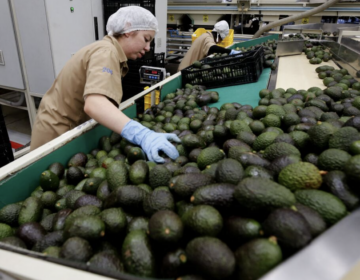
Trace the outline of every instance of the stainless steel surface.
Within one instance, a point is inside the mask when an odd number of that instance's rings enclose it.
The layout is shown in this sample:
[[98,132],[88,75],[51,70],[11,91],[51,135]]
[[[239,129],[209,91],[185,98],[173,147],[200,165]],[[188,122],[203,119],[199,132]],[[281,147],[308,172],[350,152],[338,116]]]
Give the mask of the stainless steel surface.
[[[345,44],[338,44],[337,42],[327,41],[320,41],[320,44],[327,48],[331,52],[333,56],[333,61],[341,67],[347,69],[350,75],[352,75],[355,79],[360,80],[357,76],[358,71],[360,71],[360,43],[356,41],[352,41],[348,38],[343,38],[342,42]],[[352,46],[350,47],[346,45]]]
[[338,28],[339,29],[353,30],[353,28],[358,28],[359,26],[359,24],[336,24],[324,23],[322,27],[322,30],[328,32],[338,32]]
[[167,43],[167,46],[174,46],[185,47],[189,47],[190,49],[191,45],[192,44],[186,44],[172,43]]
[[189,50],[187,49],[183,49],[171,48],[167,48],[167,51],[173,51],[186,52]]
[[286,25],[285,24],[284,29],[287,29],[292,30],[290,29],[297,30],[317,30],[322,29],[323,24],[319,23],[313,23],[311,24],[292,25]]
[[360,209],[357,209],[317,238],[305,248],[260,279],[263,280],[339,280],[355,265],[360,258],[360,244],[359,240],[360,224]]
[[291,41],[278,41],[277,46],[276,53],[276,57],[282,56],[293,55],[301,54],[304,47],[304,40],[295,40]]
[[192,42],[192,39],[182,38],[173,38],[169,37],[171,38],[168,37],[167,39],[168,43],[170,41],[182,41],[186,42],[184,41],[191,42]]

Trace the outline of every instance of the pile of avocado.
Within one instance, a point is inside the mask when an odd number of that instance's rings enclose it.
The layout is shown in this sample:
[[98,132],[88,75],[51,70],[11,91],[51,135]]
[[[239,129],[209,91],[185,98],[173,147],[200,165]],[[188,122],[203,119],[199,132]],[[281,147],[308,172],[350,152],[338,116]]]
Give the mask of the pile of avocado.
[[323,61],[325,62],[329,61],[332,57],[332,54],[322,46],[312,46],[311,48],[307,48],[305,45],[304,49],[307,59],[309,59],[310,64],[319,64]]
[[[360,85],[344,69],[336,70],[328,66],[321,66],[315,71],[326,74],[326,90],[315,87],[300,90],[278,88],[271,91],[264,89],[259,92],[260,100],[257,107],[236,103],[224,103],[220,109],[206,105],[210,99],[219,99],[217,92],[206,91],[205,87],[189,85],[170,94],[161,102],[134,119],[154,131],[176,133],[183,143],[174,144],[180,155],[175,161],[163,155],[165,164],[157,164],[148,161],[143,150],[115,133],[101,137],[97,146],[87,154],[79,152],[70,157],[66,165],[56,161],[40,173],[37,186],[25,186],[34,190],[28,199],[0,208],[0,242],[44,254],[50,258],[59,258],[86,264],[89,268],[121,279],[123,272],[139,276],[183,280],[220,279],[257,279],[306,246],[315,238],[359,206],[360,160]],[[206,102],[198,97],[205,96]]]

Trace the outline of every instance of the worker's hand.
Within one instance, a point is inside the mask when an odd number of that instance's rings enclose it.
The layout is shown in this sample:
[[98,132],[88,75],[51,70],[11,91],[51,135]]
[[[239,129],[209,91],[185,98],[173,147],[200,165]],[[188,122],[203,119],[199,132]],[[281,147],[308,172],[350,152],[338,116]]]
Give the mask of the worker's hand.
[[241,51],[231,50],[230,55],[238,54],[242,52]]
[[148,159],[158,163],[162,163],[166,160],[159,156],[159,151],[162,151],[166,154],[171,158],[175,160],[179,155],[177,149],[169,141],[181,143],[181,141],[175,134],[163,133],[157,133],[147,128],[136,121],[130,120],[124,127],[121,133],[121,135],[129,141],[141,147],[147,155]]

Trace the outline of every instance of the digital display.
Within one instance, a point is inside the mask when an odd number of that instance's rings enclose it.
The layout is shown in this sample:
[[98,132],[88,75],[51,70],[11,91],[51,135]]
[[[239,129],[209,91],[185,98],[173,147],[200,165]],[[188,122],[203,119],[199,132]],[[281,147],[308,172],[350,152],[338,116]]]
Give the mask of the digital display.
[[157,74],[155,75],[159,74],[158,70],[145,70],[145,73],[150,74]]

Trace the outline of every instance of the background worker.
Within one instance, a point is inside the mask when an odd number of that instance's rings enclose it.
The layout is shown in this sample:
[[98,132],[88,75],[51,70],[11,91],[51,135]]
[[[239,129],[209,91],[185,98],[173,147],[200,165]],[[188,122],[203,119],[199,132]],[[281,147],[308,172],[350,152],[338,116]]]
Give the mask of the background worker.
[[181,62],[179,66],[178,71],[180,71],[185,68],[189,66],[194,62],[202,59],[211,54],[215,53],[219,53],[236,54],[241,52],[239,51],[224,48],[216,45],[222,41],[229,33],[229,27],[228,23],[224,20],[220,21],[214,25],[214,29],[211,32],[207,32],[203,34],[192,43],[192,45]]
[[150,161],[164,162],[163,158],[157,153],[161,150],[174,160],[179,155],[176,149],[169,141],[181,142],[175,134],[159,133],[150,130],[139,123],[130,119],[118,109],[123,94],[122,89],[121,78],[125,76],[128,70],[127,60],[140,58],[150,50],[150,43],[158,30],[158,23],[155,17],[146,9],[135,6],[128,6],[120,9],[109,18],[106,28],[108,33],[102,40],[93,43],[79,50],[66,64],[57,77],[52,86],[43,97],[39,107],[35,123],[32,132],[31,151],[92,118],[113,131],[120,134],[129,141],[141,147],[147,155]]

